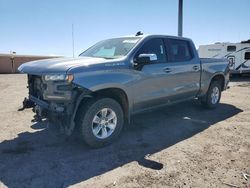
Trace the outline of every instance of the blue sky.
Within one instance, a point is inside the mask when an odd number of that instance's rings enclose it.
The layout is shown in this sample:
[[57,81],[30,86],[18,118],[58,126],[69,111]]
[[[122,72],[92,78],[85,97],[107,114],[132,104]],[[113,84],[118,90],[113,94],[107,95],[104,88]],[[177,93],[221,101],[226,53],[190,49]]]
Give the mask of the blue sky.
[[[72,48],[71,27],[74,23],[75,45],[75,54],[78,54],[91,45],[103,39],[113,37],[134,34],[140,30],[148,34],[160,34],[177,35],[177,20],[178,0],[52,0],[0,0],[0,53],[14,51],[18,54],[60,55],[72,56]],[[250,39],[250,0],[184,0],[184,22],[183,35],[193,39],[197,47],[201,44],[207,44],[219,41],[224,42],[228,41],[233,42]]]

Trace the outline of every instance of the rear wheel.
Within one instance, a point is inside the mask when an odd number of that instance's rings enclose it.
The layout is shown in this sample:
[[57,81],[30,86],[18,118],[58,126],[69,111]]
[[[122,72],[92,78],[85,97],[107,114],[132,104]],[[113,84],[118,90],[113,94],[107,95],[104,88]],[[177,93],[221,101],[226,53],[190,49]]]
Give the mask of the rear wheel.
[[207,92],[206,97],[205,95],[202,99],[202,103],[205,107],[209,108],[213,109],[211,108],[216,108],[220,100],[221,96],[221,87],[222,89],[220,82],[216,81],[213,81],[210,85],[210,86]]
[[78,112],[77,125],[79,129],[79,135],[89,146],[94,147],[101,147],[109,144],[113,142],[119,135],[122,129],[124,121],[123,111],[119,103],[114,100],[110,98],[101,98],[97,99],[92,99],[82,106],[80,108]]

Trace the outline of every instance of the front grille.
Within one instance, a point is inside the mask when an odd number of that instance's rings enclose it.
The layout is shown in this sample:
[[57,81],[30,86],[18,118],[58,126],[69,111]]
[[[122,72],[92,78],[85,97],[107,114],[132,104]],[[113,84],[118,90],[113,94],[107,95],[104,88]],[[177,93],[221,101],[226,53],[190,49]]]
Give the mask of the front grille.
[[29,80],[28,84],[29,88],[29,95],[31,95],[41,100],[48,101],[61,101],[70,100],[71,98],[72,92],[71,85],[70,85],[65,81],[51,81],[47,82],[42,79],[42,76],[30,75],[29,74],[28,80]]

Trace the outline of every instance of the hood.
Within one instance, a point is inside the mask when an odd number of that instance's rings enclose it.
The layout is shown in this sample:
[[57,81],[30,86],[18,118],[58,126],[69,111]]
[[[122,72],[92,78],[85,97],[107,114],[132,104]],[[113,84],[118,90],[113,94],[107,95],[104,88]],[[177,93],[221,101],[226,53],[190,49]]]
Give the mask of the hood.
[[91,57],[80,57],[76,58],[60,58],[46,59],[28,62],[21,65],[18,69],[21,72],[25,73],[38,75],[46,73],[46,74],[51,73],[66,73],[69,69],[74,68],[80,67],[82,68],[86,67],[86,68],[92,65],[95,65],[109,63],[114,61],[114,59],[95,58]]

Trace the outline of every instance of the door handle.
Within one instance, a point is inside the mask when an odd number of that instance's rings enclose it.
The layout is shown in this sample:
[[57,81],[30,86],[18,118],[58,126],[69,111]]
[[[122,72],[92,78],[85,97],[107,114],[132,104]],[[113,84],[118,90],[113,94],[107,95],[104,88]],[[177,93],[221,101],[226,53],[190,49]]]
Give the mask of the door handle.
[[173,71],[169,68],[164,68],[164,72],[168,73]]
[[199,71],[199,66],[193,66],[193,70],[195,71]]

